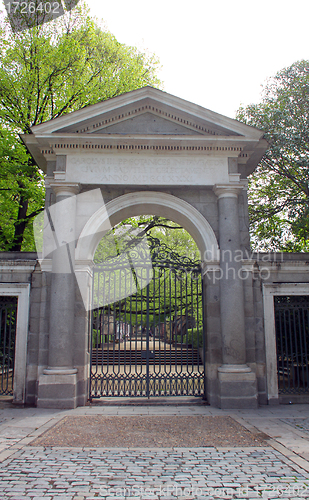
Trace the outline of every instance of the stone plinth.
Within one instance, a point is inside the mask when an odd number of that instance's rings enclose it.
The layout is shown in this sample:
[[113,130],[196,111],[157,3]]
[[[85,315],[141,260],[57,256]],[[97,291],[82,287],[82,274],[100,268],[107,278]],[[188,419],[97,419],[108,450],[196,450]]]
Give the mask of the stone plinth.
[[247,365],[223,365],[218,368],[218,379],[219,383],[218,400],[218,406],[223,409],[243,408],[248,409],[257,407],[257,391],[256,376]]
[[40,375],[39,379],[38,394],[37,407],[42,408],[48,408],[71,409],[77,407],[77,396],[76,392],[77,382],[77,369],[71,369],[63,370],[59,369],[46,369],[42,375]]

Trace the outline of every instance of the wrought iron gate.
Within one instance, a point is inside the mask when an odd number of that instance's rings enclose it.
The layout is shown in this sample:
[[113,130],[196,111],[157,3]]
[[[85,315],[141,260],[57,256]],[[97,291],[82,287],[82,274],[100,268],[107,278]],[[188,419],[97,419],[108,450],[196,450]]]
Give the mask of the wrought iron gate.
[[172,254],[162,244],[157,248],[151,247],[151,259],[145,255],[143,248],[136,248],[95,268],[93,282],[93,305],[91,325],[91,354],[90,399],[106,396],[158,396],[187,395],[204,396],[204,365],[203,290],[200,264]]
[[17,297],[0,297],[0,383],[0,395],[13,395],[14,364],[15,350],[16,323],[17,303]]
[[309,369],[308,365],[309,359],[309,296],[274,296],[275,312],[275,318],[277,349],[277,363],[279,394],[300,394],[309,393]]

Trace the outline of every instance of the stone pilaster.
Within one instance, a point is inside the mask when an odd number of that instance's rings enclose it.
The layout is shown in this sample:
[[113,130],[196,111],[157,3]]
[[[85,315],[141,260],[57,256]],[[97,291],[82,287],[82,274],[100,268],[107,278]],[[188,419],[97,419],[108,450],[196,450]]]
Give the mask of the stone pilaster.
[[54,249],[52,253],[52,270],[49,331],[48,360],[48,366],[43,372],[39,379],[37,406],[49,408],[74,408],[76,404],[76,387],[77,383],[76,376],[77,370],[73,365],[73,349],[75,284],[75,237],[76,195],[79,190],[79,184],[59,183],[50,184],[56,196],[56,203],[52,207],[48,216],[53,238]]
[[220,270],[220,310],[222,345],[222,357],[223,363],[218,369],[218,403],[221,408],[249,408],[256,407],[257,401],[256,376],[246,364],[245,324],[244,311],[244,293],[241,266],[242,266],[242,257],[240,249],[240,238],[238,204],[238,195],[244,187],[240,184],[235,185],[216,185],[214,191],[218,198],[219,222]]

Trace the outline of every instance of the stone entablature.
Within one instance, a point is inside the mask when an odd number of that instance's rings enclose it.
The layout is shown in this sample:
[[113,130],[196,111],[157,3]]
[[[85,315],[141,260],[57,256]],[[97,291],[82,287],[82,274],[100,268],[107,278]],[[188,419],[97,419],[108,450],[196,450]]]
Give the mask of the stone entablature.
[[[181,157],[186,154],[189,158],[208,157],[236,158],[239,168],[228,173],[240,173],[243,178],[252,172],[265,151],[266,145],[262,132],[246,125],[150,87],[137,90],[36,126],[32,128],[33,135],[23,136],[28,148],[43,170],[52,176],[54,170],[48,171],[48,162],[55,162],[58,156],[89,153],[114,154],[121,159],[121,154],[145,154],[149,157],[160,155]],[[207,184],[212,184],[210,179]]]
[[174,156],[158,155],[151,156],[143,154],[137,155],[123,154],[119,155],[106,153],[102,154],[96,153],[86,155],[77,153],[67,155],[66,172],[54,172],[55,180],[64,180],[70,182],[78,180],[80,183],[96,185],[136,185],[159,186],[175,186],[179,185],[192,186],[209,186],[221,182],[237,182],[241,174],[229,174],[227,157],[205,157]]

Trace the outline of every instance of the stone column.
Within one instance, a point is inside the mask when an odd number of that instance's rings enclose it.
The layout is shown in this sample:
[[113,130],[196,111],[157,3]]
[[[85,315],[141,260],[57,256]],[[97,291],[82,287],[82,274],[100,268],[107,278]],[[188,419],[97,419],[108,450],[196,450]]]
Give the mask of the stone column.
[[76,208],[76,195],[80,189],[78,184],[60,182],[51,185],[56,197],[56,202],[49,210],[48,219],[53,237],[54,249],[52,253],[52,271],[50,305],[49,337],[48,352],[48,366],[39,378],[37,407],[50,408],[74,408],[76,404],[76,370],[73,365],[73,347],[75,288],[75,230]]
[[238,203],[238,194],[244,187],[240,185],[218,185],[213,189],[218,197],[219,223],[220,269],[220,308],[223,364],[218,369],[219,390],[218,403],[221,408],[251,408],[257,406],[257,399],[256,376],[246,364],[245,324],[244,309],[244,293],[242,275],[242,257],[240,247],[240,237]]

